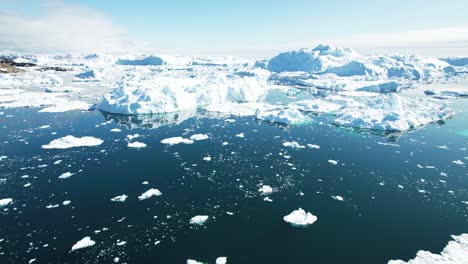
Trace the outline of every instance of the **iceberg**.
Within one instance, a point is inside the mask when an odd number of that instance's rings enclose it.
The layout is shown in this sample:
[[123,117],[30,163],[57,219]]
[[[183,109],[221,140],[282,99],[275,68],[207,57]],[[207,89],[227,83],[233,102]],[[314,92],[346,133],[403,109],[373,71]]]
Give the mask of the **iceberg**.
[[302,208],[299,208],[299,209],[292,212],[288,215],[284,216],[283,220],[288,223],[289,223],[294,226],[299,227],[306,227],[316,222],[318,218],[314,215],[310,213],[306,213]]
[[171,137],[173,138],[168,138],[161,140],[162,145],[163,144],[172,145],[181,144],[179,143],[188,144],[193,144],[194,142],[195,141],[191,139],[187,139],[182,137]]
[[89,237],[85,237],[72,246],[71,251],[75,251],[81,249],[93,246],[97,243],[95,241],[91,240],[92,239],[88,236]]
[[267,110],[265,111],[261,109],[257,109],[256,114],[256,118],[262,120],[273,123],[292,124],[301,124],[310,122],[312,120],[307,116],[305,115],[297,109],[293,108],[284,108],[286,109],[272,110]]
[[116,63],[117,65],[121,65],[140,66],[157,66],[164,65],[165,63],[162,59],[153,55],[150,55],[150,56],[140,59],[118,59]]
[[157,189],[152,188],[143,193],[139,196],[138,197],[139,200],[145,200],[150,198],[154,196],[160,196],[163,194]]
[[137,149],[141,148],[145,148],[147,145],[144,143],[136,141],[137,142],[131,142],[130,144],[130,141],[127,145],[127,147],[132,148],[137,148]]
[[206,223],[209,217],[210,216],[204,215],[199,215],[192,217],[190,220],[190,224],[203,225]]
[[387,131],[404,131],[422,126],[426,124],[449,118],[455,113],[446,105],[440,105],[433,101],[415,98],[404,98],[396,94],[388,94],[374,97],[361,98],[362,104],[351,107],[344,108],[337,113],[337,118],[333,121],[337,125],[346,126],[364,129]]
[[48,144],[42,146],[43,149],[64,149],[76,147],[80,147],[97,146],[102,144],[103,140],[96,138],[88,136],[82,137],[80,138],[69,135],[67,136],[53,140]]
[[9,198],[3,198],[5,199],[0,199],[0,209],[5,207],[9,205],[9,204],[13,202],[13,199]]
[[452,236],[453,241],[450,241],[440,254],[434,254],[430,252],[421,250],[417,252],[417,254],[415,258],[406,262],[402,260],[390,260],[387,264],[458,264],[465,263],[468,258],[468,234],[462,234],[458,236]]

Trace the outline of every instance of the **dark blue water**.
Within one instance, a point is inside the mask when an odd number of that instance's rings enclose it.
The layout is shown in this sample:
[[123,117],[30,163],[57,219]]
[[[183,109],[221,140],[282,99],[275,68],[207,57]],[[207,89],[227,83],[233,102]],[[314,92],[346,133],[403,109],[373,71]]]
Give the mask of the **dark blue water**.
[[[468,112],[462,99],[453,106],[458,113],[453,119],[403,134],[379,134],[336,127],[329,124],[330,116],[316,116],[310,125],[295,127],[277,126],[258,121],[251,117],[235,118],[235,122],[197,116],[187,120],[177,116],[127,117],[104,114],[98,111],[51,114],[37,113],[37,109],[1,110],[5,113],[0,116],[0,155],[9,157],[0,161],[0,198],[12,198],[14,202],[0,211],[0,263],[25,263],[34,258],[36,263],[110,263],[118,256],[121,263],[184,263],[188,258],[213,264],[218,256],[226,256],[229,263],[386,263],[391,259],[410,259],[421,249],[439,253],[452,236],[468,232],[468,206],[461,201],[468,201],[468,169],[451,161],[461,160],[467,163],[468,134]],[[46,151],[41,146],[66,135],[96,137],[105,140],[101,146]],[[294,228],[281,219],[299,207],[318,216],[318,221],[307,228]],[[163,139],[176,136],[187,137],[196,133],[208,134],[211,138],[188,145],[165,146],[159,142]],[[72,244],[88,235],[97,243],[93,247],[71,252]],[[282,142],[293,140],[305,144],[318,144],[320,150],[283,148]],[[137,140],[147,144],[147,148],[136,150],[127,147],[126,135],[139,133]],[[150,188],[158,188],[164,195],[141,201],[136,198]],[[276,190],[269,196],[274,202],[266,202],[257,190],[265,183]],[[209,215],[211,219],[203,226],[189,225],[189,219],[196,215]],[[125,203],[110,202],[111,198],[123,194],[130,196]],[[67,171],[77,174],[64,180],[57,177]],[[334,194],[346,199],[342,202],[333,199]],[[327,163],[329,159],[338,160],[337,166]],[[70,206],[61,205],[64,200],[71,200]],[[49,210],[46,206],[56,204],[61,206]],[[109,131],[117,127],[123,131],[116,133]],[[128,242],[121,246],[116,245],[118,240]],[[210,156],[212,161],[203,161],[205,156]],[[235,137],[244,132],[245,138]],[[49,124],[50,128],[36,129]],[[445,145],[448,149],[435,147]]]

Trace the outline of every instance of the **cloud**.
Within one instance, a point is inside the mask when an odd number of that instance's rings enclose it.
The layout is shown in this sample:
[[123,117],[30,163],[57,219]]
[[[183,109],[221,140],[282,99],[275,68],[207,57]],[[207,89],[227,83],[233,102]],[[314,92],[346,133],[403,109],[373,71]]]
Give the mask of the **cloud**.
[[14,12],[0,12],[0,50],[30,52],[92,52],[121,50],[132,45],[127,40],[127,35],[126,30],[114,24],[111,20],[103,14],[95,10],[85,7],[57,2],[50,2],[41,6],[41,14],[35,16],[16,13]]
[[353,47],[365,53],[412,53],[422,55],[443,57],[444,56],[460,56],[468,54],[468,27],[447,27],[445,28],[435,28],[429,29],[387,33],[367,34],[361,34],[333,40],[338,44]]

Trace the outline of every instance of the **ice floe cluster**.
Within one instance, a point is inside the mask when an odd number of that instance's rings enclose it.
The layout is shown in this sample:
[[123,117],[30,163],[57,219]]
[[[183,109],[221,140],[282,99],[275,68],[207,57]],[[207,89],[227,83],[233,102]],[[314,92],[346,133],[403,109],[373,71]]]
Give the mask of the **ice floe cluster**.
[[[18,73],[0,74],[0,108],[25,107],[39,107],[41,112],[51,113],[80,110],[99,109],[105,113],[129,115],[146,115],[155,114],[160,116],[137,117],[143,122],[154,124],[154,118],[161,119],[161,124],[179,123],[196,115],[196,108],[206,109],[204,116],[212,118],[233,116],[254,116],[258,119],[273,123],[292,124],[307,124],[312,122],[315,114],[332,114],[336,125],[378,130],[403,131],[448,118],[454,114],[441,99],[467,98],[467,89],[432,87],[410,95],[405,91],[414,90],[419,86],[435,83],[446,83],[452,78],[465,74],[466,59],[460,58],[441,59],[411,55],[362,56],[352,49],[319,44],[317,47],[284,52],[269,59],[259,60],[205,57],[183,57],[148,54],[126,54],[8,55],[11,60],[27,63],[30,67],[22,67]],[[279,91],[287,98],[279,102],[273,94]],[[132,143],[128,147],[143,145]]]

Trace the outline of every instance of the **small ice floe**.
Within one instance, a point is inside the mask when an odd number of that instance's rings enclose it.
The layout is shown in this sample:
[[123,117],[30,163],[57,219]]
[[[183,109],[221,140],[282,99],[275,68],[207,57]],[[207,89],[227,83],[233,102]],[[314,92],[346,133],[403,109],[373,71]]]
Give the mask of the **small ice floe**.
[[418,251],[415,258],[406,262],[402,260],[390,260],[387,264],[433,264],[437,263],[442,264],[456,264],[467,263],[466,261],[468,258],[468,234],[462,234],[459,236],[452,236],[453,240],[449,242],[447,246],[444,248],[440,254],[436,254],[426,251],[422,250]]
[[37,128],[38,129],[45,129],[50,128],[50,125],[44,125]]
[[453,163],[458,165],[463,166],[465,163],[463,161],[459,160],[456,160],[452,161]]
[[190,224],[203,225],[206,223],[209,217],[210,216],[204,215],[199,215],[192,217],[190,220]]
[[125,241],[119,241],[115,244],[118,246],[123,246],[124,245],[128,243]]
[[159,196],[163,194],[157,189],[152,188],[141,194],[138,198],[141,202],[141,200],[145,200],[150,198],[154,196]]
[[245,134],[244,133],[240,133],[236,135],[235,136],[235,137],[242,138],[246,137],[245,136]]
[[205,157],[202,159],[205,161],[210,161],[213,159],[209,156]]
[[142,185],[148,185],[150,183],[148,181],[144,181],[143,183],[142,181]]
[[263,185],[258,191],[263,195],[268,195],[272,193],[273,192],[273,188],[271,186],[267,185]]
[[69,135],[67,136],[53,140],[48,144],[41,147],[44,149],[64,149],[76,147],[84,147],[97,146],[103,144],[103,140],[96,138],[88,136],[82,137],[80,138]]
[[265,196],[263,200],[266,202],[273,202],[273,200],[267,196],[266,198]]
[[307,147],[311,149],[320,149],[320,146],[319,145],[311,144],[307,144]]
[[127,135],[126,138],[131,141],[132,140],[139,137],[141,135],[137,134],[133,134],[135,135]]
[[1,161],[8,158],[6,157],[8,156],[0,156],[0,161]]
[[37,260],[33,258],[34,259],[30,259],[28,262],[28,264],[31,264],[35,262]]
[[275,110],[266,110],[258,109],[255,114],[256,118],[267,122],[274,123],[288,124],[295,125],[304,124],[309,122],[312,120],[308,116],[303,114],[302,112],[297,109],[293,107],[294,108],[290,108]]
[[302,149],[306,147],[302,145],[301,145],[297,142],[295,141],[291,141],[293,142],[284,142],[283,145],[285,147],[293,148],[298,149]]
[[120,258],[119,257],[115,257],[113,260],[114,263],[118,263],[120,260]]
[[181,137],[171,137],[173,138],[168,138],[161,140],[162,145],[163,144],[171,145],[182,144],[180,143],[187,144],[193,144],[194,142],[194,140],[189,139]]
[[63,173],[57,178],[62,179],[66,179],[74,175],[75,174],[70,172],[67,172]]
[[292,212],[288,215],[284,216],[283,220],[288,223],[289,223],[294,226],[301,227],[305,227],[312,224],[317,221],[317,216],[314,215],[308,212],[307,213],[301,208],[299,208],[299,209]]
[[115,133],[120,132],[123,130],[116,128],[114,128],[109,131],[113,132],[117,132]]
[[52,164],[56,165],[60,164],[62,161],[63,160],[58,160],[56,161]]
[[110,201],[117,202],[125,202],[128,197],[127,195],[123,194],[124,195],[120,195],[110,199],[112,200]]
[[339,163],[335,160],[328,160],[328,164],[329,163],[333,165],[337,165]]
[[66,206],[70,204],[72,202],[70,200],[66,200],[61,203],[65,206]]
[[227,257],[218,257],[216,260],[215,264],[227,264]]
[[136,149],[145,148],[147,145],[146,144],[141,142],[135,141],[136,142],[131,142],[130,144],[130,141],[127,145],[127,147],[132,148],[138,148]]
[[47,205],[46,208],[49,209],[58,208],[59,206],[59,204],[54,204],[56,205],[51,204],[49,205]]
[[0,199],[0,208],[3,208],[7,206],[14,201],[12,200],[14,199],[8,198],[3,198],[5,199]]
[[26,187],[30,187],[31,185],[31,183],[27,183],[22,186]]
[[197,141],[204,140],[208,139],[209,137],[208,135],[204,134],[195,134],[191,136],[190,139],[191,140]]
[[463,204],[468,205],[468,201],[461,201]]
[[437,148],[444,149],[448,149],[448,146],[446,145],[442,145],[440,146],[436,146]]
[[190,259],[189,258],[186,262],[186,264],[205,264],[205,263]]
[[338,195],[336,196],[331,196],[332,198],[338,201],[344,201],[344,198]]
[[92,238],[88,237],[85,237],[79,241],[75,244],[73,245],[71,251],[73,251],[89,247],[93,246],[97,243],[94,241],[90,239]]

